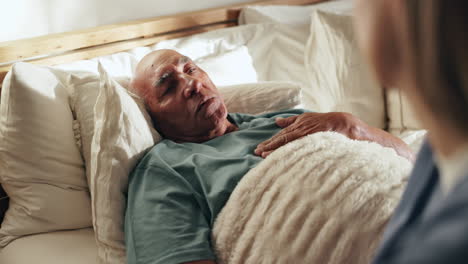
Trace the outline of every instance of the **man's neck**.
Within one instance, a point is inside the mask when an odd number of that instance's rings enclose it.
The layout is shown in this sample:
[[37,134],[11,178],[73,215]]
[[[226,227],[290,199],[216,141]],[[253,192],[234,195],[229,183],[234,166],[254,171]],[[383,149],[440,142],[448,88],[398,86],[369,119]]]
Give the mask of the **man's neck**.
[[227,134],[238,130],[238,127],[234,124],[228,120],[227,121],[228,123],[224,134]]
[[232,123],[226,118],[221,126],[208,132],[207,135],[197,136],[167,136],[166,138],[174,141],[180,143],[188,142],[197,143],[202,143],[210,140],[238,130],[238,127],[234,124]]

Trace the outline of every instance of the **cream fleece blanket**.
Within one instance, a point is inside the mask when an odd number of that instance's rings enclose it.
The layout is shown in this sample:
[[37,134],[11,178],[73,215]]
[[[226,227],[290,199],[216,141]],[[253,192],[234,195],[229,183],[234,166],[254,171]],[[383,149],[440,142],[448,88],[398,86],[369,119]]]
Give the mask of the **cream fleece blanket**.
[[310,135],[295,141],[277,150],[255,168],[248,172],[236,188],[215,222],[213,233],[213,245],[219,258],[217,263],[241,264],[256,263],[303,263],[322,264],[329,263],[338,264],[369,263],[376,249],[383,230],[399,200],[411,168],[411,163],[400,157],[391,149],[382,147],[375,143],[351,140],[340,134],[329,132]]

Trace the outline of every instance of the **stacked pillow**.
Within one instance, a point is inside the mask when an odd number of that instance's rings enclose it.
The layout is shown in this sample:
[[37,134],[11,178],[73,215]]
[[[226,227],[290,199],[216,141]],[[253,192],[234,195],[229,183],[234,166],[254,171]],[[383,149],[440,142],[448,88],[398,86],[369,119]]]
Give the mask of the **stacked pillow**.
[[13,240],[24,235],[58,230],[82,228],[91,226],[91,203],[84,170],[84,164],[73,133],[73,117],[69,104],[69,92],[67,84],[69,77],[67,73],[45,67],[40,67],[24,63],[19,63],[14,65],[3,84],[0,109],[0,181],[10,199],[9,209],[6,213],[0,229],[0,247],[4,247]]
[[144,105],[130,96],[125,89],[109,77],[100,65],[100,79],[99,92],[94,109],[94,133],[92,137],[91,152],[88,163],[90,167],[90,189],[92,197],[93,224],[98,248],[98,256],[105,263],[125,263],[125,250],[123,229],[126,200],[125,195],[127,191],[128,176],[139,160],[152,146],[159,142],[161,138],[151,125],[151,119],[145,110]]
[[[267,81],[272,80],[298,82],[303,88],[305,107],[318,111],[344,111],[351,112],[372,125],[389,131],[400,136],[409,131],[419,130],[423,129],[412,109],[411,105],[404,94],[398,89],[390,89],[384,90],[373,80],[368,71],[368,67],[360,57],[353,32],[351,17],[354,0],[336,0],[308,6],[250,6],[243,9],[240,15],[240,24],[264,24],[269,23],[274,24],[268,56],[264,58],[268,63],[262,64],[254,59],[254,64],[260,81]],[[326,34],[330,34],[331,39],[325,39]],[[316,10],[323,11],[317,14]]]
[[310,83],[309,91],[318,96],[317,104],[318,110],[323,112],[338,111],[348,112],[353,114],[374,127],[385,128],[386,124],[385,115],[385,102],[383,89],[374,79],[365,60],[361,57],[354,32],[352,16],[345,14],[338,14],[317,10],[311,13],[311,33],[306,46],[305,63]]
[[271,58],[269,62],[266,75],[258,74],[259,80],[270,80],[293,81],[299,83],[303,89],[305,107],[315,111],[323,112],[338,111],[350,112],[371,125],[380,128],[386,128],[385,105],[383,90],[373,79],[359,53],[352,26],[352,14],[353,1],[347,0],[340,0],[305,7],[291,6],[254,6],[243,9],[240,18],[241,23],[251,24],[260,23],[275,23],[274,40],[270,48]]
[[[254,65],[257,71],[259,81],[286,81],[299,83],[303,89],[305,107],[311,110],[320,111],[318,102],[320,102],[320,95],[313,92],[308,76],[308,71],[305,66],[304,60],[304,56],[306,49],[306,44],[309,37],[311,24],[310,15],[313,10],[324,10],[339,14],[346,14],[351,12],[352,6],[352,1],[348,0],[341,0],[339,1],[329,1],[322,3],[309,6],[251,6],[244,8],[241,12],[239,19],[240,24],[272,25],[269,39],[268,52],[263,59],[264,63],[254,57]],[[260,43],[260,41],[255,40],[255,42]]]

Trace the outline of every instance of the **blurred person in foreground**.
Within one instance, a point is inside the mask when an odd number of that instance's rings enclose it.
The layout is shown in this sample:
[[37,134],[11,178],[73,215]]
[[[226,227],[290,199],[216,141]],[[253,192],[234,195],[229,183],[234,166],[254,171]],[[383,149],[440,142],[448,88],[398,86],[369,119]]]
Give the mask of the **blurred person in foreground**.
[[466,29],[468,24],[468,1],[464,0],[356,0],[355,24],[361,49],[370,62],[379,81],[386,87],[398,87],[406,94],[422,124],[429,131],[427,139],[420,152],[406,190],[399,205],[387,227],[379,250],[376,255],[373,264],[392,263],[424,264],[439,263],[468,263],[468,33]]

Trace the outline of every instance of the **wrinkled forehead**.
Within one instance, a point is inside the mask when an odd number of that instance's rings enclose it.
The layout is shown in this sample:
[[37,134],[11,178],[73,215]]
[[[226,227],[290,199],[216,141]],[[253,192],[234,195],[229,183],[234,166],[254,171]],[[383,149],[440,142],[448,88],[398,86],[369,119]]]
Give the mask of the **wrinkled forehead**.
[[135,72],[134,83],[135,87],[139,88],[143,88],[148,85],[153,83],[162,73],[164,69],[167,69],[167,66],[172,64],[175,65],[182,64],[192,60],[188,57],[181,54],[173,50],[164,49],[166,50],[163,50],[154,51],[146,55],[138,64]]
[[153,74],[163,69],[169,65],[177,65],[187,63],[191,59],[173,50],[162,50],[160,51],[156,51],[144,57],[137,67],[137,71],[148,71]]

